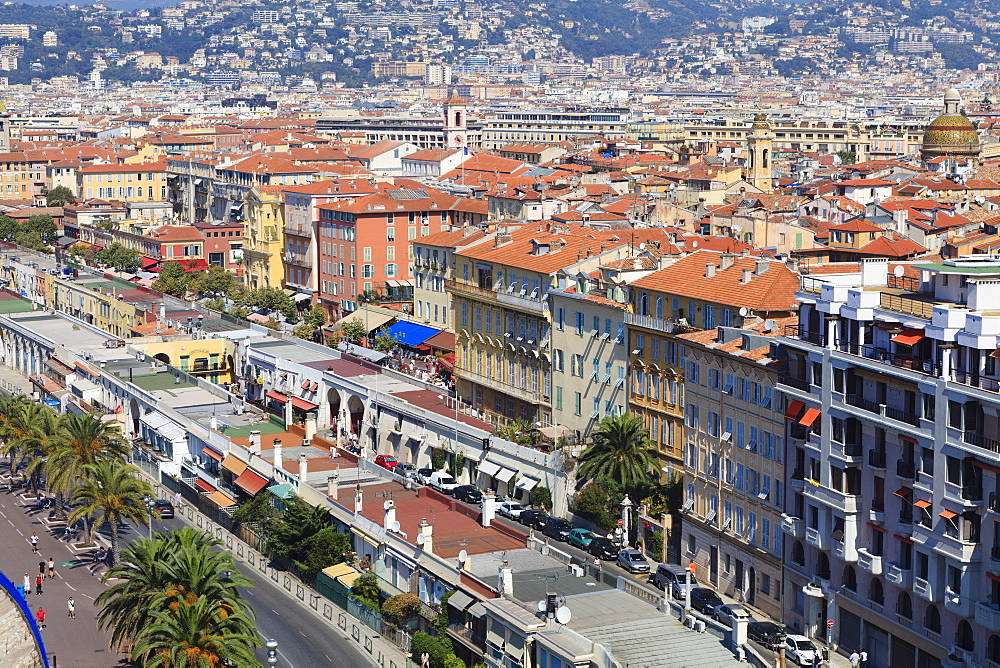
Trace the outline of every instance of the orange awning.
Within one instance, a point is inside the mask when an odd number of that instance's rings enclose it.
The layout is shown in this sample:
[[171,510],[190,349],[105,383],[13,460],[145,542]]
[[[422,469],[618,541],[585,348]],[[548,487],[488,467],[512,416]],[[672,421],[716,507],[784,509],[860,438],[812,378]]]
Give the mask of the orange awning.
[[938,515],[947,520],[949,520],[957,516],[959,514],[947,509],[940,512]]
[[999,348],[991,353],[990,352],[990,357],[1000,359],[1000,348]]
[[247,464],[231,454],[228,454],[221,463],[221,467],[236,476],[241,475],[247,468]]
[[283,404],[287,402],[287,396],[284,394],[273,390],[266,393],[266,398],[271,399]]
[[914,506],[923,509],[929,508],[932,504],[931,502],[921,499],[914,502]]
[[787,407],[784,415],[786,419],[797,419],[805,407],[804,402],[797,400],[793,400]]
[[202,449],[201,453],[217,461],[221,461],[224,456],[216,452],[207,446]]
[[236,502],[223,493],[216,491],[206,497],[221,508],[227,508],[236,505]]
[[267,485],[268,480],[248,468],[235,480],[234,484],[253,496]]
[[293,407],[305,411],[316,410],[319,405],[305,400],[298,397],[292,396],[291,399]]
[[904,486],[897,490],[893,494],[898,497],[903,498],[909,495],[912,491],[912,489]]
[[205,493],[211,493],[216,491],[216,488],[202,479],[196,479],[194,485],[201,491]]
[[800,424],[806,427],[811,427],[817,418],[820,414],[819,409],[811,408],[807,410],[799,421],[799,425]]
[[891,341],[901,345],[912,346],[914,345],[924,338],[924,329],[907,329],[900,333],[890,338]]

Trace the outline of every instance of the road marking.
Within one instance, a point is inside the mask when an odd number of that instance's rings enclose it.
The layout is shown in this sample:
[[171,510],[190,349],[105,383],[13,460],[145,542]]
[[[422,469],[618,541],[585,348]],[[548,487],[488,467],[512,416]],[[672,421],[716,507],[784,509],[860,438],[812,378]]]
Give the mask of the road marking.
[[66,586],[70,589],[74,591],[78,591],[75,588],[67,583]]
[[298,631],[302,637],[307,638],[306,634],[305,634],[300,631]]
[[272,611],[275,615],[282,616],[276,610],[272,609]]

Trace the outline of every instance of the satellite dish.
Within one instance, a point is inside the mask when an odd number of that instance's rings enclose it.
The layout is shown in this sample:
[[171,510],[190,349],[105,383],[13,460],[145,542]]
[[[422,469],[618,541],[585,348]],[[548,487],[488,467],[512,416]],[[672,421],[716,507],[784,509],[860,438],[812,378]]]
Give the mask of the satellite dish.
[[749,314],[749,310],[745,307],[741,307],[739,310],[739,315],[743,317],[747,316]]
[[394,503],[390,498],[383,503],[384,510],[388,510],[392,508],[394,508]]
[[737,225],[739,224],[735,225],[732,225],[732,229],[734,232],[738,232],[742,231],[742,229],[741,225]]
[[893,275],[898,278],[903,276],[905,271],[903,266],[901,265],[897,265],[893,270]]
[[557,609],[555,614],[555,618],[558,623],[562,625],[566,625],[570,622],[572,617],[571,611],[567,606],[562,606]]
[[391,531],[395,533],[399,533],[400,531],[401,526],[399,521],[394,521],[390,529]]
[[775,325],[775,321],[771,319],[769,319],[765,321],[765,331],[770,331],[774,329]]
[[416,538],[416,542],[418,546],[423,546],[425,542],[425,536],[423,533],[419,533]]
[[463,565],[468,558],[468,554],[467,551],[463,549],[459,552],[458,558],[459,562],[463,563]]
[[546,612],[547,608],[547,604],[546,600],[540,600],[537,605],[538,611],[543,613]]

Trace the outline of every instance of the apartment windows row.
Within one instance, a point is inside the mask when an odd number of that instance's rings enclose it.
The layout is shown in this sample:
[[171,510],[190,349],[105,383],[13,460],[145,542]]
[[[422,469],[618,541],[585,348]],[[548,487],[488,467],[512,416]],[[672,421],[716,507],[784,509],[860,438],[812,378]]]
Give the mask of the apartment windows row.
[[[323,280],[321,283],[321,290],[324,295],[333,296],[337,296],[344,293],[345,283],[343,280],[338,281],[330,280]],[[352,295],[354,290],[355,285],[352,281],[351,285]]]
[[736,315],[732,308],[717,307],[713,304],[702,304],[692,300],[683,303],[680,298],[671,297],[669,306],[663,296],[657,295],[651,299],[648,292],[639,292],[636,297],[636,311],[638,315],[651,316],[661,319],[667,317],[675,322],[682,322],[694,327],[699,327],[703,329],[712,329],[719,326],[732,327],[736,320]]
[[[549,335],[549,327],[547,323],[531,318],[509,314],[504,317],[503,310],[475,305],[473,309],[474,315],[474,329],[485,332],[489,334],[502,335],[532,344],[540,340],[547,340]],[[462,326],[469,326],[470,303],[462,300],[460,308],[460,321]]]
[[429,276],[422,273],[417,273],[415,276],[416,286],[417,288],[439,293],[443,293],[445,291],[444,284],[444,277],[440,276],[430,275]]
[[[594,419],[605,417],[624,415],[625,407],[612,401],[595,397],[590,400],[589,410],[589,418]],[[577,416],[583,416],[585,407],[584,396],[582,392],[573,392],[573,413]],[[554,388],[554,409],[561,412],[564,408],[564,388],[559,385]]]
[[700,418],[702,412],[701,407],[695,404],[688,404],[686,415],[686,426],[733,445],[737,448],[756,453],[765,458],[779,463],[783,461],[783,437],[756,426],[734,418],[721,415],[714,411],[705,411],[706,417],[703,427]]
[[749,465],[727,456],[723,456],[709,449],[700,448],[689,442],[685,447],[685,465],[694,472],[699,472],[711,478],[723,481],[733,489],[768,502],[780,508],[784,505],[783,482],[781,478],[764,473]]
[[[718,518],[719,508],[719,497],[713,494],[708,497],[709,504],[704,520],[711,524],[717,523],[722,530],[732,532],[751,545],[755,545],[776,555],[782,555],[783,533],[781,525],[751,509],[729,500],[724,500],[722,506],[722,517]],[[687,504],[692,507],[695,501],[695,485],[689,482],[687,492]],[[690,553],[695,554],[694,534],[689,534],[688,547]],[[726,572],[730,572],[729,556],[727,553],[725,567]],[[775,587],[774,598],[778,599],[780,595]]]
[[673,450],[675,446],[675,435],[674,422],[668,419],[659,417],[656,413],[646,414],[646,420],[651,440],[655,441],[670,450]]
[[[329,257],[347,259],[346,247],[342,244],[337,244],[330,242],[321,242],[321,246],[320,249],[322,254]],[[355,249],[352,245],[350,248],[351,261],[355,260]]]
[[[144,190],[142,186],[135,187],[131,186],[125,187],[117,187],[119,188],[109,187],[106,188],[100,187],[96,189],[98,198],[105,199],[117,198],[128,199],[142,198],[155,199],[155,191],[153,186],[150,186]],[[161,186],[160,191],[160,199],[165,200],[167,196],[166,186]],[[87,198],[94,198],[94,188],[87,188]]]
[[500,383],[519,389],[534,392],[543,392],[548,395],[547,389],[550,385],[550,373],[548,369],[543,369],[510,359],[499,353],[478,349],[474,350],[474,356],[470,356],[469,346],[465,343],[462,347],[463,352],[464,367],[482,377],[494,379]]
[[632,375],[631,392],[638,397],[644,397],[655,402],[661,402],[672,405],[683,405],[685,391],[683,382],[672,376],[664,376],[638,369],[632,369]]
[[125,174],[121,173],[115,174],[85,174],[85,182],[90,183],[95,182],[116,182],[120,183],[124,182],[143,181],[160,181],[164,180],[164,173],[144,173],[140,173],[133,174],[129,173]]
[[342,262],[336,262],[324,260],[321,263],[321,271],[324,273],[339,276],[346,276],[349,274],[350,278],[356,278],[356,265],[352,264],[348,265]]
[[439,322],[445,326],[448,321],[448,308],[438,304],[433,304],[429,301],[419,300],[415,300],[416,314],[418,318],[425,318],[435,323]]

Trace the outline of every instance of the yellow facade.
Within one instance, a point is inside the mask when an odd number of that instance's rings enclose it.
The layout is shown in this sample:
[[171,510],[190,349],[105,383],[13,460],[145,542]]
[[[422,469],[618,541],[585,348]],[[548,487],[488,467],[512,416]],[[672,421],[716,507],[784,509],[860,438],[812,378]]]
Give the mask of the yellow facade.
[[142,312],[133,305],[118,299],[114,293],[108,295],[106,290],[95,290],[93,284],[84,283],[79,284],[63,279],[55,279],[52,288],[53,303],[58,310],[68,313],[123,339],[131,336],[130,329],[142,323]]
[[151,171],[138,164],[133,172],[116,165],[114,171],[82,171],[78,173],[78,196],[87,198],[112,199],[124,202],[168,202],[167,175],[165,171]]
[[214,384],[231,384],[234,380],[234,362],[235,344],[227,339],[191,339],[175,337],[168,341],[162,341],[160,337],[150,337],[153,341],[145,342],[141,339],[130,340],[129,344],[142,351],[150,359],[161,361],[187,373],[200,377]]
[[284,269],[281,254],[283,243],[284,202],[279,192],[266,192],[254,187],[246,197],[246,224],[243,251],[245,284],[252,289],[264,287],[282,287]]

